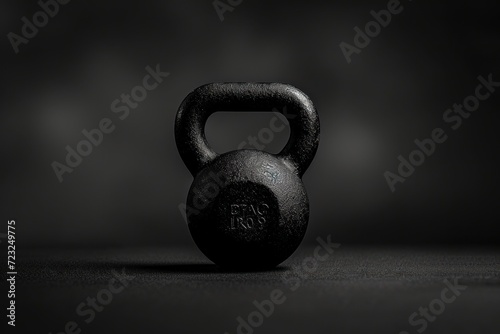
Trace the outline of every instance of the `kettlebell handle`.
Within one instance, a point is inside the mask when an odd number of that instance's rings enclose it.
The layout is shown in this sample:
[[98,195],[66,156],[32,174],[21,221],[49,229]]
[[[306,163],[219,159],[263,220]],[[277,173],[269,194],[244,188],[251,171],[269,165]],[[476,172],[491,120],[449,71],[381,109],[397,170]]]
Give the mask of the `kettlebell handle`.
[[199,87],[189,94],[180,105],[175,122],[175,140],[182,159],[193,176],[219,155],[207,143],[204,129],[208,117],[216,111],[266,111],[277,110],[284,115],[282,108],[286,107],[286,115],[290,125],[290,137],[288,142],[279,154],[274,155],[291,165],[300,177],[306,171],[315,155],[319,142],[320,128],[318,115],[310,99],[302,92],[293,86],[279,83],[211,83]]

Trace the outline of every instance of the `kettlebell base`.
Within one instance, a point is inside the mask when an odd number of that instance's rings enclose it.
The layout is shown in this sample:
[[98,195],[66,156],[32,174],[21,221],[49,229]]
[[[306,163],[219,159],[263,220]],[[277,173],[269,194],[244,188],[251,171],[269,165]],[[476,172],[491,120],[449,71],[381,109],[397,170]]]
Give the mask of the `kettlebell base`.
[[305,234],[309,216],[309,207],[307,195],[301,180],[295,172],[283,161],[270,153],[254,150],[240,150],[226,153],[198,173],[189,192],[187,201],[188,207],[199,209],[197,214],[188,214],[189,228],[194,241],[203,253],[214,263],[224,268],[273,268],[283,262],[297,249]]

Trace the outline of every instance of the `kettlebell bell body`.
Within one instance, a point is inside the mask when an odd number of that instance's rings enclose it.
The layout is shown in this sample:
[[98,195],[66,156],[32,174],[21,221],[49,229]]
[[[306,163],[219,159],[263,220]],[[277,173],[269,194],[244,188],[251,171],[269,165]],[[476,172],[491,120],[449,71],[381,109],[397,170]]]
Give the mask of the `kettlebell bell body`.
[[[301,178],[313,159],[319,143],[319,119],[311,101],[304,93],[289,85],[274,83],[214,83],[199,87],[185,98],[178,111],[175,124],[175,135],[177,147],[184,162],[194,177],[187,199],[186,214],[191,234],[199,249],[212,261],[221,267],[247,270],[272,268],[285,260],[297,249],[305,234],[309,217],[309,202]],[[285,111],[290,125],[290,140],[279,154],[247,149],[232,151],[219,155],[210,148],[205,137],[204,126],[209,116],[215,111],[268,111],[272,110]]]

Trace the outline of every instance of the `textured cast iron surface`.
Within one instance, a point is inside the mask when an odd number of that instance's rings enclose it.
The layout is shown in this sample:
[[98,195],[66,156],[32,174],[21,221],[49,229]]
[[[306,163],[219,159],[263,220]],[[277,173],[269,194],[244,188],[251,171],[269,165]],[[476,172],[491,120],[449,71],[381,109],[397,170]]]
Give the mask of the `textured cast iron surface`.
[[[194,177],[188,196],[186,213],[190,231],[195,242],[203,253],[216,264],[226,267],[253,268],[263,268],[274,267],[290,256],[297,248],[305,234],[309,215],[309,203],[301,178],[313,159],[319,143],[319,119],[311,101],[304,93],[289,85],[274,83],[215,83],[199,87],[185,98],[178,111],[175,126],[176,143],[181,157]],[[204,134],[205,123],[209,116],[216,111],[283,111],[286,106],[290,130],[290,139],[279,155],[255,150],[238,150],[219,155],[210,148]]]

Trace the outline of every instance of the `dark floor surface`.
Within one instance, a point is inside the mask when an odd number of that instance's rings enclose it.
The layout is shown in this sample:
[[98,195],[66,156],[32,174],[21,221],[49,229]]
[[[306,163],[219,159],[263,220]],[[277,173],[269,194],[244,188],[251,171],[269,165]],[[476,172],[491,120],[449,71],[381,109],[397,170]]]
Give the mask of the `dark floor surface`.
[[[58,250],[42,249],[18,252],[17,305],[17,333],[54,333],[67,332],[84,333],[237,333],[238,317],[246,319],[253,314],[256,327],[242,329],[242,333],[398,333],[404,331],[415,333],[424,328],[424,318],[418,314],[413,320],[418,324],[412,327],[408,318],[421,307],[433,306],[438,315],[426,324],[425,333],[500,333],[500,249],[465,247],[402,247],[342,245],[308,273],[302,267],[303,259],[314,255],[315,245],[301,247],[289,260],[274,271],[248,273],[236,272],[222,272],[194,249],[144,249]],[[90,321],[90,307],[85,305],[77,314],[77,307],[89,297],[99,297],[106,303],[108,285],[114,270],[134,277],[122,291],[111,295],[112,300]],[[254,301],[269,299],[271,292],[276,289],[281,290],[283,303],[275,306],[272,314],[260,321]],[[448,287],[444,280],[466,286],[454,300],[446,305],[442,313],[439,308],[442,290]],[[453,294],[446,292],[445,297],[452,299]],[[297,278],[297,267],[303,278]],[[288,282],[283,281],[283,276],[290,278]],[[77,325],[66,324],[73,320]]]

